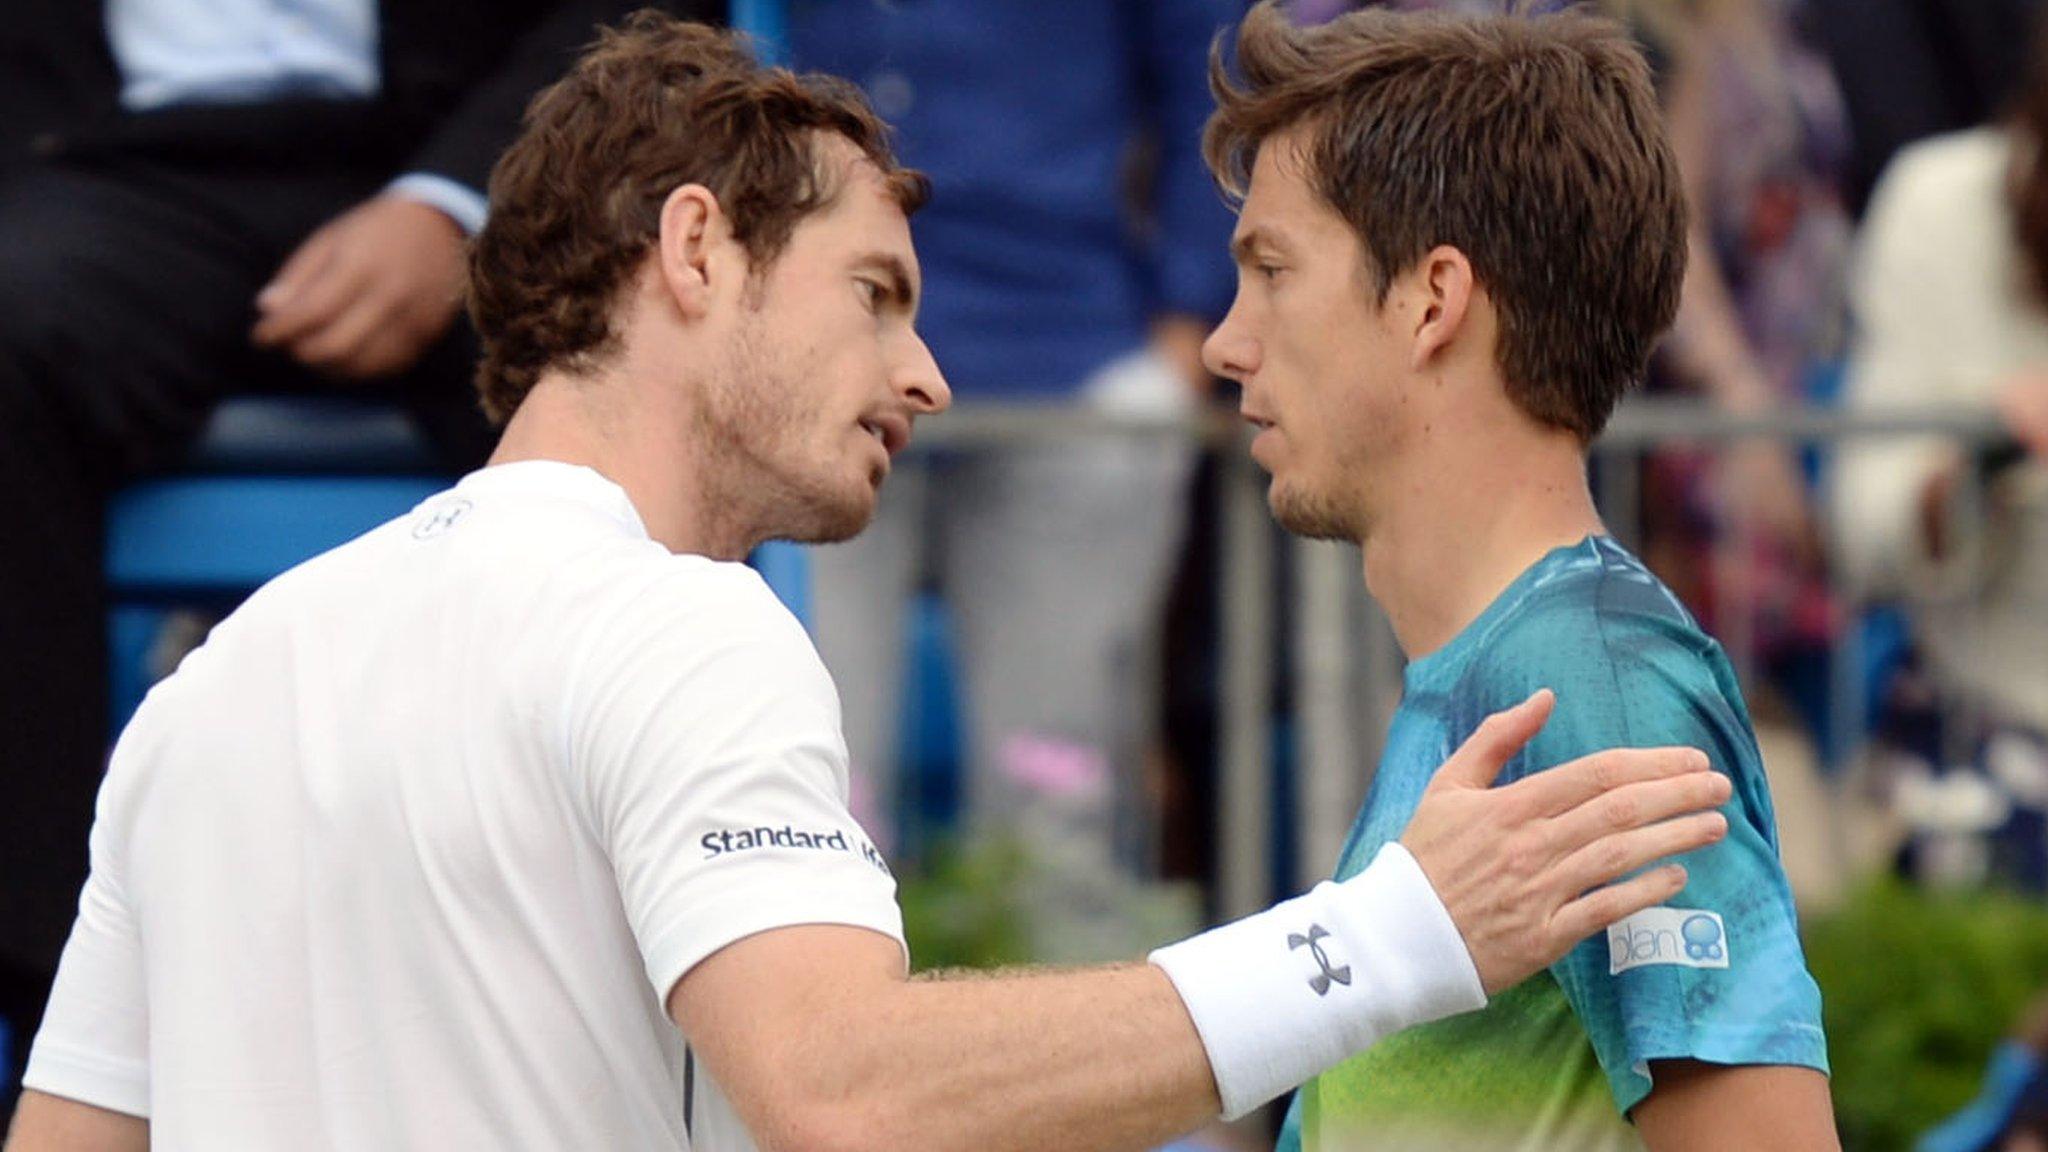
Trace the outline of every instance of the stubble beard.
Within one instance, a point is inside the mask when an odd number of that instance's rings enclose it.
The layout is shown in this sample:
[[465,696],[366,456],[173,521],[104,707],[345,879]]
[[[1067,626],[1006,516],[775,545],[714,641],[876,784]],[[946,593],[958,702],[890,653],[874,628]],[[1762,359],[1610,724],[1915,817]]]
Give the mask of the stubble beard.
[[1270,510],[1276,521],[1290,533],[1310,539],[1355,542],[1361,541],[1366,533],[1357,513],[1329,493],[1306,490],[1299,486],[1285,486],[1276,479],[1269,486],[1268,501]]
[[[800,392],[806,373],[787,358],[777,355],[755,312],[738,330],[728,363],[707,392],[700,439],[712,463],[714,516],[729,520],[745,539],[835,543],[855,537],[872,518],[876,497],[872,489],[836,481],[828,462],[816,460],[802,439],[805,410]],[[835,437],[828,450],[840,450]]]

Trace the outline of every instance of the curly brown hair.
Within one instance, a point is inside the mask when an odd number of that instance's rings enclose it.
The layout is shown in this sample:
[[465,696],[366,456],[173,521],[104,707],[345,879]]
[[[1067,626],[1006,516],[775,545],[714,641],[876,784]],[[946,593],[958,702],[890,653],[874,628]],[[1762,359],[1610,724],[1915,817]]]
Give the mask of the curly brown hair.
[[696,182],[714,193],[758,275],[771,266],[804,216],[829,206],[843,183],[819,158],[820,135],[844,136],[882,171],[889,191],[908,215],[930,195],[926,177],[896,164],[885,127],[855,87],[835,78],[761,66],[736,34],[682,21],[649,8],[604,31],[564,77],[532,100],[520,135],[494,167],[489,186],[490,217],[471,245],[468,306],[484,349],[476,380],[484,409],[495,423],[507,421],[546,369],[588,370],[618,349],[612,314],[619,293],[657,241],[662,206],[674,188]]
[[1500,314],[1498,361],[1511,399],[1531,417],[1590,441],[1603,428],[1621,394],[1643,376],[1654,342],[1675,318],[1687,254],[1685,190],[1642,53],[1618,23],[1582,12],[1472,17],[1366,9],[1315,28],[1299,28],[1270,0],[1248,14],[1237,37],[1238,83],[1226,68],[1221,40],[1212,53],[1211,83],[1219,104],[1205,131],[1204,154],[1226,193],[1241,199],[1262,141],[1300,126],[1307,132],[1304,154],[1317,194],[1348,222],[1362,243],[1380,302],[1396,277],[1440,244],[1463,251]]

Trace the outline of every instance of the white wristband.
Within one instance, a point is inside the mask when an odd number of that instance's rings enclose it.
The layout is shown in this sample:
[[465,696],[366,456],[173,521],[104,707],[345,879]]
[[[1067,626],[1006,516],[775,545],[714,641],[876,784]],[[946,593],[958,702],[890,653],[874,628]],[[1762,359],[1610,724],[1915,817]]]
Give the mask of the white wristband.
[[1411,855],[1397,842],[1389,842],[1363,872],[1341,883],[1322,883],[1306,895],[1151,953],[1149,960],[1167,973],[1188,1008],[1209,1058],[1227,1119],[1235,1119],[1402,1028],[1485,1006],[1486,996],[1473,962],[1446,909]]

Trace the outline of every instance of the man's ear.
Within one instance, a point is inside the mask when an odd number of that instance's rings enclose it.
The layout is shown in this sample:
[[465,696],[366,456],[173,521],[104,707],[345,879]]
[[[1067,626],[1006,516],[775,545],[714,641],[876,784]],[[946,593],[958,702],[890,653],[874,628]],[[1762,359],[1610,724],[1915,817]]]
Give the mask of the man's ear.
[[669,194],[661,209],[657,247],[658,267],[665,287],[685,319],[699,319],[709,311],[714,287],[723,287],[722,279],[733,271],[723,258],[731,236],[730,224],[715,195],[703,185],[692,183],[679,186]]
[[1453,246],[1439,245],[1426,254],[1410,275],[1421,305],[1417,312],[1412,343],[1411,370],[1420,371],[1456,341],[1467,318],[1475,285],[1470,261],[1463,252]]

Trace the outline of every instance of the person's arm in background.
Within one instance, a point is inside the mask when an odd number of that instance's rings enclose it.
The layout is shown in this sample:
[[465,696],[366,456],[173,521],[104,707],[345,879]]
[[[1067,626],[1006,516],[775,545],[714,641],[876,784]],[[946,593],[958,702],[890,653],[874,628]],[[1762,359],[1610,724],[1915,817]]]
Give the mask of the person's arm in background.
[[[489,170],[514,134],[531,96],[561,75],[600,24],[614,22],[642,5],[638,0],[570,0],[555,7],[521,38],[497,69],[475,86],[432,133],[407,167],[385,190],[314,230],[286,260],[256,299],[258,318],[250,336],[257,345],[281,350],[305,365],[344,379],[370,379],[404,371],[450,328],[460,304],[466,239],[482,223]],[[722,21],[726,5],[720,0],[671,0],[661,6],[686,16]]]
[[[1679,309],[1667,346],[1681,375],[1724,412],[1748,418],[1766,414],[1782,402],[1751,347],[1718,256],[1703,206],[1712,203],[1715,165],[1713,110],[1714,62],[1723,30],[1700,18],[1688,18],[1671,51],[1672,71],[1666,104],[1667,125],[1690,203],[1689,253]],[[1816,539],[1809,500],[1793,454],[1782,444],[1768,438],[1737,442],[1727,449],[1723,474],[1731,509],[1739,517],[1794,542]]]
[[1996,1144],[1997,1134],[2013,1126],[2018,1114],[2024,1110],[2030,1090],[2048,1090],[2048,998],[2042,993],[2029,1005],[2013,1035],[1993,1052],[1977,1095],[1969,1104],[1917,1138],[1914,1152],[1979,1152],[1998,1147],[2000,1152],[2027,1152],[2029,1132],[2014,1132],[2015,1141],[2001,1147]]
[[1234,269],[1227,255],[1232,219],[1201,157],[1201,132],[1214,105],[1207,84],[1208,55],[1217,33],[1242,17],[1245,6],[1237,0],[1142,0],[1142,20],[1137,23],[1140,83],[1159,142],[1152,203],[1155,227],[1151,256],[1154,284],[1152,339],[1154,348],[1198,396],[1208,396],[1215,380],[1201,363],[1201,344],[1228,306],[1234,290]]
[[[1996,276],[1956,256],[1952,234],[1957,192],[1943,152],[1922,146],[1902,151],[1879,182],[1864,223],[1849,290],[1856,328],[1843,395],[1844,407],[1853,412],[1922,411],[1954,404],[1989,385],[1970,360],[1987,309],[1995,309]],[[1848,584],[1864,597],[1904,593],[1910,573],[1949,551],[1942,514],[1964,473],[1966,452],[1940,435],[1861,438],[1838,450],[1831,490],[1836,554]]]

